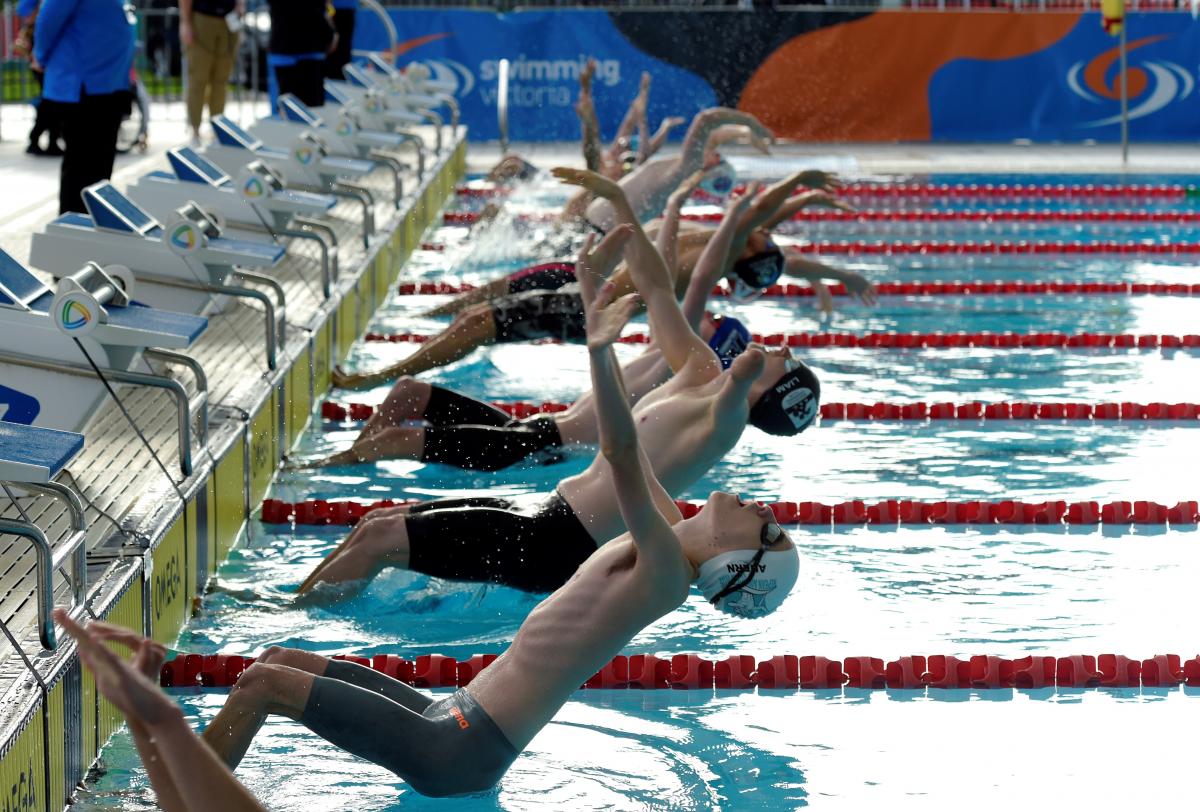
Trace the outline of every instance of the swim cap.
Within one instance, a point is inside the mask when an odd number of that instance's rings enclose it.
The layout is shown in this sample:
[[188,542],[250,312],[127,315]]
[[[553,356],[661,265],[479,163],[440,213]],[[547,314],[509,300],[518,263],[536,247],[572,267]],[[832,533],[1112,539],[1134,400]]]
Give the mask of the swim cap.
[[732,192],[736,179],[736,172],[731,164],[722,157],[718,163],[708,170],[701,181],[698,188],[709,195],[716,198],[724,198]]
[[[777,539],[782,532],[773,522],[764,526],[762,544],[758,550],[739,550],[722,553],[703,563],[699,569],[697,586],[703,595],[720,611],[746,618],[763,617],[778,608],[786,598],[797,581],[799,573],[798,553],[794,546],[785,550],[771,551],[766,548]],[[772,538],[768,533],[772,526],[778,531]]]
[[801,433],[814,421],[819,410],[820,392],[820,383],[813,371],[800,360],[791,359],[787,371],[758,400],[750,409],[749,422],[764,432],[779,436],[789,436]]
[[749,257],[736,259],[732,271],[732,298],[740,302],[746,302],[761,294],[763,290],[777,281],[783,273],[786,262],[783,252],[773,241],[768,240],[766,249]]
[[736,357],[744,352],[753,337],[744,324],[735,318],[729,317],[723,317],[715,322],[716,328],[708,343],[720,360],[723,369],[728,369]]

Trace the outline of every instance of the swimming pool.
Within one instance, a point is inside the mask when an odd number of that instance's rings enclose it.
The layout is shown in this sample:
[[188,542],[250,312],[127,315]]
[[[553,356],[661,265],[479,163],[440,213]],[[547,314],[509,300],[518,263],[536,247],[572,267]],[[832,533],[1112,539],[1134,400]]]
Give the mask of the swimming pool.
[[[984,809],[1070,800],[1106,809],[1154,798],[1180,801],[1192,793],[1189,744],[1198,715],[1194,688],[1088,690],[592,691],[578,694],[520,758],[498,788],[487,796],[448,800],[422,799],[385,771],[343,754],[290,722],[271,718],[238,773],[273,809],[544,808],[860,809],[873,800],[906,809],[952,799]],[[756,623],[716,615],[697,597],[638,636],[626,653],[873,655],[1121,653],[1140,658],[1170,651],[1186,656],[1200,624],[1192,604],[1197,530],[1172,528],[952,527],[792,528],[802,559],[802,584],[779,613]],[[1162,422],[830,422],[797,438],[779,440],[748,429],[740,445],[681,498],[702,499],[712,488],[735,490],[764,500],[1149,499],[1168,504],[1194,498],[1200,427]],[[293,604],[296,585],[345,533],[344,528],[254,526],[219,574],[219,587],[178,645],[185,651],[253,653],[276,643],[332,653],[466,656],[503,650],[536,598],[506,588],[445,583],[408,573],[386,572],[360,595],[335,607]],[[874,350],[823,348],[804,353],[822,377],[824,401],[1200,401],[1200,352],[1193,350],[960,349]],[[887,297],[873,310],[840,298],[836,314],[823,318],[808,299],[762,299],[737,311],[755,332],[1002,331],[1184,334],[1195,331],[1193,298],[1166,296],[1031,296]],[[492,475],[406,461],[279,476],[277,498],[429,498],[481,491],[497,495],[539,493],[585,466],[591,454],[576,452],[555,466],[520,466]],[[1193,267],[1160,259],[859,258],[844,263],[877,280],[1049,279],[1071,281],[1196,282]],[[489,348],[422,378],[494,400],[570,401],[588,384],[586,356],[574,347],[511,345]],[[409,279],[480,281],[529,259],[534,240],[496,232],[466,243],[462,228],[444,228],[426,237],[446,250],[420,253],[410,264]],[[111,769],[82,808],[149,809],[151,797],[127,738],[119,737],[105,757]],[[419,315],[443,297],[398,296],[376,316],[373,331],[431,333],[441,323]],[[358,429],[316,421],[301,442],[301,454],[343,447]],[[368,367],[410,353],[415,345],[359,343],[350,362]],[[194,694],[181,700],[197,723],[212,717],[224,694]],[[1054,239],[1127,238],[1115,228],[1081,236],[1070,228],[1045,230]],[[537,212],[562,195],[540,188],[517,202]],[[1162,227],[1147,236],[1192,240],[1189,229]],[[939,223],[937,238],[969,239],[968,231]],[[1059,178],[1013,177],[1009,182],[1061,182]],[[378,403],[383,388],[351,399]],[[935,178],[969,184],[982,178]]]

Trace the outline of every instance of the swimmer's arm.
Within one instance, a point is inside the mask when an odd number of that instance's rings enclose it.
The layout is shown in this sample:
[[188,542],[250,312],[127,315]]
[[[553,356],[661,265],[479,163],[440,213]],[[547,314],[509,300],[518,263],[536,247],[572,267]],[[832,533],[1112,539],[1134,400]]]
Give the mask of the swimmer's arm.
[[692,273],[682,306],[683,315],[692,329],[698,331],[707,301],[715,284],[726,271],[730,252],[740,216],[754,198],[757,190],[753,185],[742,194],[731,197],[721,223],[706,245]]
[[787,252],[784,273],[789,276],[810,281],[830,280],[844,284],[849,292],[868,305],[875,305],[879,299],[875,286],[864,277],[855,272],[836,268]]
[[681,210],[703,178],[703,171],[695,173],[683,182],[670,196],[656,235],[656,248],[666,264],[672,280],[676,280],[678,273],[678,234]]
[[713,420],[719,425],[729,422],[736,426],[744,427],[749,411],[747,399],[753,384],[764,368],[765,356],[761,349],[749,349],[735,360],[721,390],[713,402],[712,411]]
[[654,498],[654,490],[662,490],[641,450],[634,421],[611,346],[598,348],[589,347],[601,452],[609,464],[620,513],[639,553],[639,562],[645,559],[653,570],[669,565],[682,563],[682,553],[671,525],[681,519],[664,515],[662,501]]
[[695,359],[711,368],[706,371],[713,375],[720,374],[720,364],[712,350],[695,332],[684,317],[677,300],[673,281],[664,260],[647,237],[625,195],[619,185],[606,181],[597,183],[591,178],[582,178],[597,195],[607,198],[613,207],[617,223],[630,229],[631,235],[626,246],[626,266],[637,289],[647,306],[651,330],[673,372],[678,375]]
[[851,212],[855,211],[854,207],[822,190],[813,190],[788,199],[764,225],[765,228],[771,229],[783,222],[789,220],[804,208],[811,206],[825,206]]
[[654,156],[662,147],[666,142],[671,131],[685,122],[685,120],[678,117],[668,117],[661,122],[658,129],[645,146],[644,154],[642,158],[643,162]]
[[751,206],[741,217],[735,237],[735,250],[740,251],[749,235],[756,230],[767,225],[799,185],[809,186],[816,185],[821,188],[832,183],[832,177],[826,173],[807,170],[797,173],[769,187],[758,195]]
[[630,104],[619,126],[618,131],[609,147],[609,153],[610,159],[617,159],[621,151],[620,143],[623,139],[628,140],[635,130],[644,122],[651,81],[650,73],[643,72],[638,92]]
[[596,171],[600,170],[602,148],[598,121],[591,92],[591,81],[595,66],[595,59],[590,59],[580,75],[580,92],[575,109],[581,123],[582,133],[582,150],[586,165],[589,170]]
[[751,132],[768,141],[773,138],[773,134],[752,115],[728,108],[710,108],[698,114],[693,120],[683,142],[678,171],[680,178],[702,168],[710,138],[717,129],[725,125],[743,125],[750,128]]

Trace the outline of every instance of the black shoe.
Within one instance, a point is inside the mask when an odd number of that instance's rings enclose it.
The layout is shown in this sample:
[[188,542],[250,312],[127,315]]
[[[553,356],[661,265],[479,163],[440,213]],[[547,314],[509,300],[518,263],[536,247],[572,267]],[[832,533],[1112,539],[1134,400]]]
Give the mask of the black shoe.
[[26,153],[31,155],[42,156],[48,153],[42,148],[38,142],[34,141],[35,142],[30,142],[26,149]]

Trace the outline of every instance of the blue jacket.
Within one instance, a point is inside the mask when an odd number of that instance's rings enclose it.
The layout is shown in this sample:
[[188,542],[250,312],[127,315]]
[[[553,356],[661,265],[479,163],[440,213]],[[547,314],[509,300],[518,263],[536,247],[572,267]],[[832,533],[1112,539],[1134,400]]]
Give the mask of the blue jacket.
[[20,19],[25,19],[34,13],[37,9],[40,0],[19,0],[16,10],[17,17]]
[[43,0],[35,30],[34,53],[36,60],[46,70],[42,97],[63,102],[78,102],[83,92],[92,95],[106,94],[129,89],[131,83],[130,74],[134,49],[134,29],[126,14],[122,0]]

